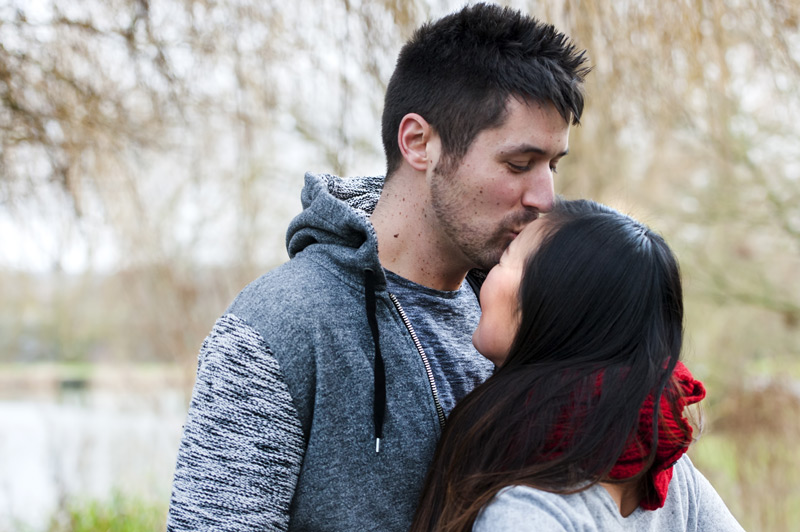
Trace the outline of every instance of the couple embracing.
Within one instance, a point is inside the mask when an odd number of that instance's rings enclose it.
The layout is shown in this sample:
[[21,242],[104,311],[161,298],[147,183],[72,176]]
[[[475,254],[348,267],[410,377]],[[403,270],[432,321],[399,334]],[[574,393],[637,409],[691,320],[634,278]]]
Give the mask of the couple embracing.
[[568,201],[554,196],[553,178],[560,160],[568,154],[568,129],[582,117],[586,55],[553,27],[508,8],[477,4],[420,27],[401,51],[385,97],[381,130],[387,163],[386,177],[341,179],[330,175],[306,175],[302,210],[286,232],[290,260],[243,289],[202,344],[195,386],[178,457],[168,522],[168,530],[449,530],[741,530],[723,502],[684,454],[694,435],[685,407],[704,398],[704,388],[679,360],[684,316],[678,264],[664,240],[646,226],[614,210],[587,200]]

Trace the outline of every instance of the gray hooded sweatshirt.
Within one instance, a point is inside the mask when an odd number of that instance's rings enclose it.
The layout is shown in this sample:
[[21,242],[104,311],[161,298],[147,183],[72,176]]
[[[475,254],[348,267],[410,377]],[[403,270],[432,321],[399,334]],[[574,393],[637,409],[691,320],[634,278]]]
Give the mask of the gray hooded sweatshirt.
[[[219,320],[201,347],[195,384],[178,456],[167,525],[169,531],[190,530],[407,530],[444,420],[433,395],[430,373],[399,310],[387,294],[385,277],[378,259],[376,235],[368,217],[378,199],[384,178],[338,178],[308,174],[302,196],[304,211],[293,220],[287,233],[287,247],[291,260],[258,279],[243,290]],[[376,452],[376,435],[382,433],[380,452]]]

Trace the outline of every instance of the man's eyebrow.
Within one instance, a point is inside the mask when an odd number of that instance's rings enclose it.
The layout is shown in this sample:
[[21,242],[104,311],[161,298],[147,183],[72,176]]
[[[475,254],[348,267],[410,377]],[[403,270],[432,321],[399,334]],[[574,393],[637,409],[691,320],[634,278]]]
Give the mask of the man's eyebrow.
[[[516,154],[535,153],[539,155],[548,155],[547,151],[539,147],[533,145],[527,144],[520,144],[522,145],[515,146],[508,149],[504,149],[501,153],[505,155],[510,154]],[[562,157],[566,156],[569,152],[569,147],[567,149],[556,155],[556,157]]]

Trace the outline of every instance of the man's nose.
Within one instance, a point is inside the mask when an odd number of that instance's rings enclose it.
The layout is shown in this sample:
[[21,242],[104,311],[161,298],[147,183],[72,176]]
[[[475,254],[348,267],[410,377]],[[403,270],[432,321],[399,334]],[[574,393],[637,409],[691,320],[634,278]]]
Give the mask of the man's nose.
[[540,212],[548,212],[552,209],[554,202],[554,191],[553,172],[548,163],[537,165],[537,168],[528,177],[525,190],[522,196],[522,204],[526,207],[535,209]]

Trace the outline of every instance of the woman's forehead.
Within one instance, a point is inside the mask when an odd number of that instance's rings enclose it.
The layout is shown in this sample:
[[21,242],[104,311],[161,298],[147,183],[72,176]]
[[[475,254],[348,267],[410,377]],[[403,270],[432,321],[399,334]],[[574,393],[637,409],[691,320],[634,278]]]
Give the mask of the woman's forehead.
[[511,244],[518,252],[522,252],[526,256],[538,248],[543,238],[546,231],[547,221],[539,217],[538,219],[528,224],[520,233]]

